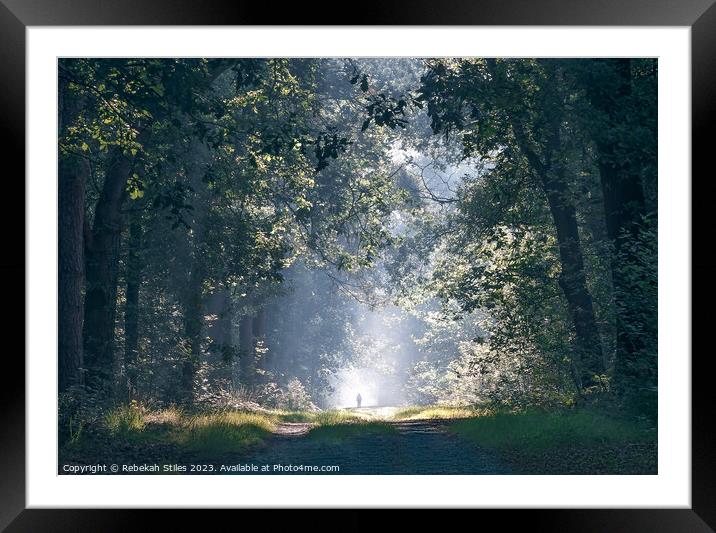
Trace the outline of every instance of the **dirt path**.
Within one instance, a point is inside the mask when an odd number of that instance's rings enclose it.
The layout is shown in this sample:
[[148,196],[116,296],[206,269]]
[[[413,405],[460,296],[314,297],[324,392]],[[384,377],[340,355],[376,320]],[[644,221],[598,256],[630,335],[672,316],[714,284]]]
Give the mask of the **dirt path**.
[[304,469],[291,472],[285,470],[273,471],[273,465],[314,466],[318,467],[337,466],[341,469],[337,472],[318,471],[319,474],[337,473],[342,474],[510,474],[509,469],[499,461],[495,455],[464,441],[446,431],[449,421],[433,420],[417,420],[388,422],[395,428],[394,432],[358,434],[338,441],[315,439],[308,434],[310,424],[282,424],[276,435],[266,447],[234,460],[246,464],[271,465],[271,473],[285,474],[289,473],[302,474],[310,473]]

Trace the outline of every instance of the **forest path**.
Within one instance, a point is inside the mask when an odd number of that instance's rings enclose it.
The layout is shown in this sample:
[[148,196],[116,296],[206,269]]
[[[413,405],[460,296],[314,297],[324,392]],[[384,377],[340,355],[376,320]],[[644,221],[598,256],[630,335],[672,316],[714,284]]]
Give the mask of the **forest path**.
[[[232,461],[260,465],[270,465],[270,473],[287,474],[307,474],[306,466],[316,467],[339,466],[339,472],[316,471],[320,474],[336,473],[343,474],[510,474],[510,470],[493,454],[453,435],[448,430],[450,420],[401,420],[383,422],[391,427],[378,431],[356,427],[354,431],[333,435],[331,431],[322,436],[309,434],[310,424],[284,424],[266,446],[239,457],[233,457]],[[303,470],[288,471],[284,470],[274,471],[274,465],[299,467],[303,465]]]

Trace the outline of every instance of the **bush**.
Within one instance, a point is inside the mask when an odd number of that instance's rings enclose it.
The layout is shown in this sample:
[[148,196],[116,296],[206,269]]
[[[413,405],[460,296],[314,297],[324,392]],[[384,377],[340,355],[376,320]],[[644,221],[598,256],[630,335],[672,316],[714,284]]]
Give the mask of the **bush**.
[[288,383],[285,388],[280,387],[276,382],[269,382],[253,392],[256,400],[261,406],[269,408],[282,410],[311,411],[319,411],[318,407],[313,403],[310,395],[301,381],[296,378],[292,378]]
[[284,396],[284,403],[286,404],[280,407],[295,410],[306,410],[310,411],[317,410],[317,407],[312,403],[310,395],[306,390],[305,386],[297,378],[293,378],[288,383]]

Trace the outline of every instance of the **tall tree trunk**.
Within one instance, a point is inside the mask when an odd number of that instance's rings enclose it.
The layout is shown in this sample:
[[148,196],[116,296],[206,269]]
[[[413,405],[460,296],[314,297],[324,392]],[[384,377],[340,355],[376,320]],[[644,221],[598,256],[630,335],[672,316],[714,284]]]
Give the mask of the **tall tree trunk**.
[[611,264],[613,285],[614,302],[617,316],[616,323],[616,341],[615,381],[618,390],[629,386],[629,382],[639,378],[637,359],[642,352],[644,346],[638,332],[644,328],[634,327],[643,319],[644,313],[628,302],[629,296],[634,289],[628,277],[623,274],[623,268],[638,261],[634,256],[637,249],[632,246],[624,246],[629,240],[637,237],[644,206],[643,191],[614,166],[600,163],[600,170],[607,222],[608,235],[613,245],[613,255]]
[[[553,60],[542,61],[549,78],[541,92],[541,112],[545,118],[545,137],[542,148],[531,142],[520,116],[511,118],[511,126],[519,147],[532,169],[538,176],[547,199],[557,235],[561,270],[559,284],[565,296],[575,331],[575,343],[572,361],[572,375],[576,386],[579,391],[596,383],[595,377],[606,373],[606,365],[591,295],[587,285],[575,206],[566,177],[567,171],[562,153],[564,147],[561,134],[564,103],[558,86],[563,80],[563,73]],[[504,83],[508,83],[504,73],[497,69],[495,59],[489,59],[487,63],[493,76]]]
[[128,246],[126,284],[126,298],[124,314],[125,344],[125,366],[127,374],[130,397],[136,393],[137,370],[136,366],[138,357],[139,331],[139,295],[141,280],[141,253],[142,227],[139,215],[134,213],[130,222]]
[[521,147],[533,168],[539,176],[547,199],[554,223],[558,241],[561,270],[558,282],[565,296],[575,330],[575,343],[571,369],[578,390],[601,382],[597,377],[606,374],[606,364],[592,299],[587,283],[575,204],[569,187],[566,164],[563,157],[564,144],[562,138],[562,117],[561,110],[565,105],[558,86],[564,80],[561,68],[551,61],[544,63],[550,80],[544,88],[543,112],[547,118],[545,134],[545,145],[542,159],[530,150],[525,133],[521,126],[516,126]]
[[84,343],[86,364],[88,371],[87,383],[90,388],[107,395],[113,395],[114,342],[119,249],[122,224],[121,206],[124,198],[127,181],[131,168],[131,162],[122,153],[121,149],[115,147],[110,154],[103,187],[96,208],[90,239],[86,247],[86,286],[84,328]]
[[615,384],[622,393],[636,382],[644,384],[648,365],[640,365],[637,360],[644,350],[644,344],[638,332],[644,329],[637,326],[646,314],[629,303],[629,296],[635,290],[627,276],[622,275],[624,267],[639,261],[635,256],[636,247],[624,245],[637,236],[646,210],[643,186],[639,172],[624,154],[619,154],[620,136],[613,134],[628,127],[628,106],[622,105],[631,95],[632,76],[630,59],[603,59],[613,70],[616,77],[616,86],[606,93],[597,91],[595,84],[587,84],[587,91],[593,106],[608,117],[609,127],[595,131],[596,146],[599,152],[599,167],[608,237],[614,245],[611,268],[612,272],[615,306],[617,314],[617,341],[615,371]]
[[239,346],[240,350],[239,355],[241,384],[247,387],[253,387],[255,375],[255,359],[253,331],[253,318],[247,315],[241,318],[239,326]]
[[561,271],[559,279],[559,284],[565,296],[575,330],[576,341],[572,361],[572,373],[575,384],[579,390],[595,383],[594,377],[603,375],[606,371],[606,363],[595,316],[592,298],[587,286],[575,205],[572,200],[565,174],[566,170],[561,162],[552,162],[552,153],[559,147],[559,122],[555,121],[550,143],[554,149],[547,150],[546,164],[529,148],[523,130],[515,124],[515,131],[521,146],[532,167],[539,177],[551,212],[558,240]]
[[[60,392],[66,391],[70,386],[82,384],[83,349],[82,336],[83,312],[82,289],[84,273],[84,211],[85,187],[89,173],[88,163],[82,156],[60,151],[59,158],[58,193],[58,384]],[[81,111],[82,102],[78,95],[72,94],[68,88],[68,82],[61,80],[59,90],[60,129],[59,134],[60,140],[65,134],[68,126],[72,124]]]
[[575,329],[576,337],[574,368],[573,372],[576,384],[580,388],[593,385],[595,375],[604,375],[606,368],[594,311],[592,298],[587,286],[575,208],[574,204],[567,200],[569,192],[564,180],[545,172],[542,181],[554,222],[558,240],[561,269],[559,284],[566,298]]
[[232,360],[233,343],[231,327],[232,321],[232,312],[230,294],[228,290],[224,288],[219,288],[207,298],[206,309],[208,315],[213,315],[216,317],[207,328],[207,336],[211,339],[212,349],[221,353],[223,359],[228,362]]
[[[615,245],[620,246],[624,241],[619,237],[623,229],[632,234],[636,234],[640,220],[645,211],[645,201],[643,188],[638,169],[634,168],[626,158],[617,155],[620,139],[615,135],[605,135],[603,131],[597,138],[596,144],[599,151],[599,165],[605,212],[607,232],[610,239],[615,240]],[[592,104],[608,116],[611,124],[609,131],[627,126],[627,111],[619,104],[631,95],[631,59],[611,59],[607,61],[612,65],[618,79],[617,85],[609,95],[598,94],[592,91]]]
[[204,269],[198,256],[194,261],[184,300],[184,331],[187,342],[185,356],[182,363],[181,386],[181,396],[184,401],[192,401],[197,368],[199,364],[201,351],[201,336],[203,321],[202,289],[204,281]]

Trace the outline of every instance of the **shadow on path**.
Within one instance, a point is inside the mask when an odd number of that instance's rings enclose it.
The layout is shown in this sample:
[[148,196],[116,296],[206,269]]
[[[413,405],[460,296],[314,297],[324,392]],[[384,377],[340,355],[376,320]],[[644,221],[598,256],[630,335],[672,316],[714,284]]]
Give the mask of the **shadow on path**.
[[[396,431],[358,433],[338,440],[317,439],[310,435],[310,424],[282,424],[277,433],[265,447],[233,460],[246,464],[271,465],[268,473],[281,474],[507,474],[513,473],[495,455],[455,436],[447,431],[450,420],[407,420],[388,422]],[[274,470],[274,465],[304,468],[290,471],[285,468]],[[325,471],[326,466],[338,466],[340,471]],[[306,470],[305,466],[318,467],[317,471]]]

